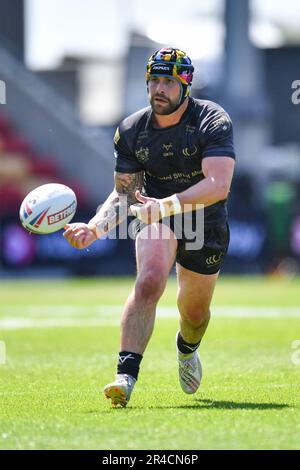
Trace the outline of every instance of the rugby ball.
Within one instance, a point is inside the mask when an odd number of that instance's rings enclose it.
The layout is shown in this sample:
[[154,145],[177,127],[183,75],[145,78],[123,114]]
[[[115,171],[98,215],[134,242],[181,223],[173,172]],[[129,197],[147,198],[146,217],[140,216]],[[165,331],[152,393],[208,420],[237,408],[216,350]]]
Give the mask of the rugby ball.
[[72,189],[62,184],[53,183],[50,183],[37,187],[26,196],[21,205],[19,214],[21,222],[24,228],[33,233],[40,234],[47,234],[55,232],[63,228],[66,224],[70,222],[76,212],[77,204],[76,196]]

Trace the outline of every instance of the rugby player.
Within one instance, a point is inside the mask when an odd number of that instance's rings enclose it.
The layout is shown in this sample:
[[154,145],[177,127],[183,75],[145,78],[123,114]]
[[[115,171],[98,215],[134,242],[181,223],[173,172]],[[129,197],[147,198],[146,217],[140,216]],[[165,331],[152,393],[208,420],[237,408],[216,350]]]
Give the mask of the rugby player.
[[[194,68],[190,59],[182,50],[171,48],[163,48],[152,55],[147,63],[146,82],[150,106],[136,112],[121,122],[115,134],[115,187],[100,210],[87,224],[73,223],[66,226],[64,236],[72,246],[78,249],[84,249],[114,228],[130,215],[136,216],[136,251],[137,275],[134,287],[125,304],[121,321],[120,349],[115,380],[104,387],[104,395],[110,399],[113,406],[126,406],[138,378],[140,364],[153,330],[157,304],[164,291],[170,271],[176,262],[178,288],[177,303],[180,316],[180,323],[176,338],[180,386],[185,393],[192,394],[196,392],[201,382],[202,372],[198,349],[210,319],[210,306],[216,282],[228,248],[229,238],[226,203],[233,175],[235,158],[231,120],[223,108],[213,102],[190,97]],[[187,242],[188,238],[185,233],[185,219],[181,226],[181,234],[176,229],[176,217],[183,217],[189,212],[194,229],[199,211],[204,215],[204,227],[201,223],[196,226],[196,233],[203,231],[203,244],[196,249]]]

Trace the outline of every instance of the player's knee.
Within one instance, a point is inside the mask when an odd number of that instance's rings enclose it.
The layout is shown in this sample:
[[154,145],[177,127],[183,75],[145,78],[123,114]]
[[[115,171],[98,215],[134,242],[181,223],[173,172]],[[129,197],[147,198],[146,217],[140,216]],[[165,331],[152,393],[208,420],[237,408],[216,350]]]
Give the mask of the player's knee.
[[165,276],[163,274],[161,269],[153,267],[146,271],[139,276],[136,282],[135,289],[136,296],[143,299],[145,301],[158,301],[162,294],[164,290],[166,282]]
[[181,317],[185,319],[192,327],[198,327],[203,324],[209,321],[210,319],[210,310],[200,305],[184,305],[180,304],[182,305],[178,305]]

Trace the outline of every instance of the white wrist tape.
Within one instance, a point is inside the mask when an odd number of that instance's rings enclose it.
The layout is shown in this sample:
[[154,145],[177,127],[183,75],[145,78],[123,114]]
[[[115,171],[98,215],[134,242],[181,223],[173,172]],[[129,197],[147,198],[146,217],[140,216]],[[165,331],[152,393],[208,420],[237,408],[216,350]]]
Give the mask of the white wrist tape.
[[167,216],[169,212],[169,211],[166,207],[163,202],[159,202],[160,210],[161,218],[163,218]]
[[173,194],[170,199],[172,202],[173,206],[173,210],[172,210],[174,215],[182,213],[182,209],[181,204],[176,194]]
[[160,208],[161,218],[163,218],[170,215],[171,212],[173,216],[177,214],[182,213],[182,210],[180,202],[176,194],[175,194],[170,197],[165,199],[165,202],[171,203],[172,205],[171,207],[162,201],[159,202]]

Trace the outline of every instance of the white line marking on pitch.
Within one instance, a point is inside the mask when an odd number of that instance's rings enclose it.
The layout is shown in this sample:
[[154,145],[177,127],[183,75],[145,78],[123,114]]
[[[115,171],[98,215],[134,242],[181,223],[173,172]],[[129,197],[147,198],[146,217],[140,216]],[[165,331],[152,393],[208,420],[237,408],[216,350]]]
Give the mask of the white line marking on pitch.
[[[63,327],[85,327],[119,325],[119,321],[122,310],[122,305],[103,305],[99,306],[71,305],[29,305],[25,307],[5,307],[0,310],[0,329],[46,328]],[[249,318],[300,318],[300,308],[294,307],[253,307],[231,306],[217,306],[212,309],[215,317],[224,317],[244,319]],[[178,318],[178,312],[176,308],[170,307],[158,307],[157,314],[158,318]]]

